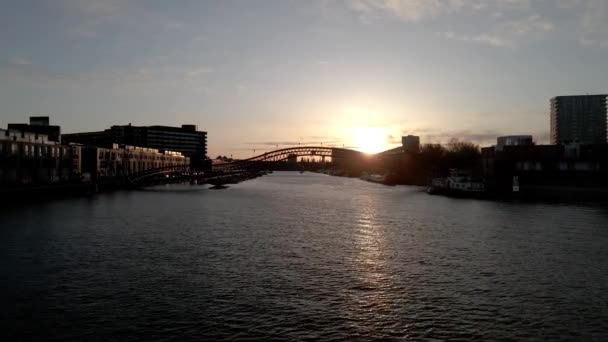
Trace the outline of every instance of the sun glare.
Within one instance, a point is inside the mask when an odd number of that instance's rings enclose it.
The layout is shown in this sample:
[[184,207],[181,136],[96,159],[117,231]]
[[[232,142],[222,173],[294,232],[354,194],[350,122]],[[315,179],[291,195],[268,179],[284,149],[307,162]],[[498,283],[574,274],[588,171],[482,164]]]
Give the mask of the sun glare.
[[382,151],[387,148],[385,140],[387,135],[387,129],[380,127],[356,127],[352,129],[352,141],[356,149],[362,152],[369,153],[377,153]]

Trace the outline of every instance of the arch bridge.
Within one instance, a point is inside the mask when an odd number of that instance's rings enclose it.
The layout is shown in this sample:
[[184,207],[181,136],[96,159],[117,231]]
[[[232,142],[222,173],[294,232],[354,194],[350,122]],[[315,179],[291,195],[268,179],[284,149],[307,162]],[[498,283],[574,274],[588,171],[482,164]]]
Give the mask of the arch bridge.
[[[272,163],[286,160],[290,158],[307,157],[320,157],[324,160],[329,157],[333,161],[339,160],[349,162],[357,162],[370,156],[364,153],[350,149],[318,146],[299,146],[280,149],[268,152],[246,159],[229,162],[213,165],[211,170],[205,170],[199,169],[186,165],[178,165],[145,170],[141,172],[128,176],[127,180],[130,185],[135,186],[139,186],[165,178],[181,180],[195,180],[199,182],[208,183],[221,182],[228,179],[232,181],[240,179],[248,179],[255,175],[261,170],[267,169]],[[372,156],[382,156],[380,154]]]
[[212,170],[232,170],[255,169],[262,168],[270,162],[278,162],[286,160],[290,158],[299,157],[321,157],[323,161],[327,158],[331,158],[331,160],[357,160],[367,155],[358,151],[342,148],[315,146],[304,146],[302,147],[292,147],[280,149],[268,152],[246,159],[238,160],[221,164],[214,165]]

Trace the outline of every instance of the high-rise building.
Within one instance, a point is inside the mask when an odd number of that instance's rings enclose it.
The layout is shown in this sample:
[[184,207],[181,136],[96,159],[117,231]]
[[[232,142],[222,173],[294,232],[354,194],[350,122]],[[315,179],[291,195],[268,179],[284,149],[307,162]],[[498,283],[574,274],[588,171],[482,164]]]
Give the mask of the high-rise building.
[[207,152],[207,133],[202,131],[197,131],[196,125],[182,125],[182,127],[160,126],[134,126],[130,125],[113,126],[105,131],[70,134],[66,134],[62,136],[62,141],[102,147],[110,147],[114,144],[139,146],[157,149],[164,151],[172,151],[179,152],[188,157],[193,165],[201,165],[206,158]]
[[578,95],[574,96],[558,96],[551,99],[551,144],[565,144],[574,142],[582,144],[605,144],[607,141],[607,118],[606,99],[607,95]]

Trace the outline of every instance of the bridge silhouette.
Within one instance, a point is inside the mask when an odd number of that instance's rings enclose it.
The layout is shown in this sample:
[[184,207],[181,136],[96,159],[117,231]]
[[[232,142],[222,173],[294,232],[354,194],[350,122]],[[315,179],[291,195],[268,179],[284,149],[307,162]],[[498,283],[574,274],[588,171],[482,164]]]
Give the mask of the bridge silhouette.
[[295,157],[320,157],[323,161],[327,158],[331,158],[332,161],[336,159],[353,159],[365,157],[365,153],[349,149],[332,147],[314,146],[299,146],[280,149],[268,152],[246,159],[237,160],[220,164],[214,165],[214,170],[256,169],[271,162],[280,162]]
[[145,170],[128,176],[127,180],[130,185],[136,187],[160,181],[164,179],[177,180],[194,180],[205,183],[218,184],[225,182],[231,182],[237,179],[248,179],[262,170],[268,169],[274,163],[282,162],[291,158],[308,157],[319,157],[324,161],[329,157],[332,162],[337,160],[350,161],[357,161],[370,156],[370,155],[354,150],[342,148],[318,146],[299,146],[280,149],[268,152],[249,158],[213,165],[211,170],[194,168],[187,165],[177,165]]

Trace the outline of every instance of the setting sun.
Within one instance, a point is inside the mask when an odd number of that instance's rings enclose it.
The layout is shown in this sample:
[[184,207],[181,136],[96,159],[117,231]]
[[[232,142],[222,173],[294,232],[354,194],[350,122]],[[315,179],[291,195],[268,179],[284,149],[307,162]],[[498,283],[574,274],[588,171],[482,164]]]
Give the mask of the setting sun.
[[387,149],[386,140],[387,132],[387,128],[377,127],[356,127],[352,129],[352,141],[354,145],[354,148],[362,152],[369,153],[377,153]]

